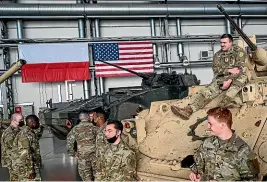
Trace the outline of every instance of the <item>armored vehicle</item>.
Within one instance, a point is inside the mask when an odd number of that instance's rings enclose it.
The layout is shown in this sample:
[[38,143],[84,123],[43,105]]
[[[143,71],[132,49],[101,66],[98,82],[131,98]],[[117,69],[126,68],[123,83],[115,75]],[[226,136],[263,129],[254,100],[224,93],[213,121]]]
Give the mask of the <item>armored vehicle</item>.
[[44,108],[39,114],[42,123],[50,129],[53,133],[56,136],[60,139],[64,139],[72,127],[78,123],[78,114],[82,111],[87,111],[89,112],[96,109],[101,109],[108,114],[109,119],[113,119],[120,120],[134,118],[137,109],[139,108],[145,109],[150,107],[151,102],[156,101],[174,99],[180,99],[186,97],[188,94],[188,87],[191,86],[200,84],[200,82],[194,74],[177,74],[176,72],[159,74],[155,73],[149,74],[144,74],[132,71],[116,65],[103,61],[103,62],[124,70],[129,72],[142,78],[142,82],[141,89],[126,89],[118,91],[111,91],[101,95],[92,97],[85,100],[82,99],[67,103],[60,103],[54,104],[50,101],[50,108]]
[[[136,116],[134,124],[129,125],[127,120],[124,123],[126,129],[124,133],[128,136],[129,143],[132,148],[136,150],[138,157],[137,167],[138,175],[141,180],[182,180],[189,179],[190,168],[182,168],[181,162],[189,155],[194,155],[197,149],[205,137],[209,136],[209,133],[206,131],[207,117],[206,113],[209,108],[217,107],[222,99],[225,92],[220,95],[209,103],[206,107],[192,114],[189,120],[184,120],[174,115],[171,109],[171,105],[182,107],[186,106],[190,100],[192,95],[204,87],[202,86],[194,86],[189,88],[189,95],[182,99],[159,101],[151,103],[150,108],[142,111]],[[230,109],[233,115],[233,128],[237,134],[245,141],[257,155],[260,164],[261,174],[266,173],[267,165],[267,143],[266,139],[267,135],[267,127],[266,123],[267,113],[267,61],[266,50],[257,46],[255,36],[248,37],[235,23],[228,15],[219,4],[218,9],[224,14],[243,39],[235,40],[235,43],[246,50],[251,50],[247,57],[246,63],[247,73],[250,81],[245,85],[236,97],[233,103],[229,103]],[[136,138],[132,137],[131,131],[131,127],[136,127]]]

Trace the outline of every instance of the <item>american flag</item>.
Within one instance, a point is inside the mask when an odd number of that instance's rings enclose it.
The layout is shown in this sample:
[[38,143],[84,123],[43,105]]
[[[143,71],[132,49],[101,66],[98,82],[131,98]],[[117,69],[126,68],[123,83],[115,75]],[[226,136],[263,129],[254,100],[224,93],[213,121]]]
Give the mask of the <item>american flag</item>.
[[152,42],[142,42],[138,41],[132,42],[107,43],[99,43],[93,44],[93,58],[95,62],[96,77],[112,77],[129,76],[133,76],[133,74],[102,62],[100,60],[108,62],[137,72],[146,73],[151,73],[154,71],[153,62],[153,49]]

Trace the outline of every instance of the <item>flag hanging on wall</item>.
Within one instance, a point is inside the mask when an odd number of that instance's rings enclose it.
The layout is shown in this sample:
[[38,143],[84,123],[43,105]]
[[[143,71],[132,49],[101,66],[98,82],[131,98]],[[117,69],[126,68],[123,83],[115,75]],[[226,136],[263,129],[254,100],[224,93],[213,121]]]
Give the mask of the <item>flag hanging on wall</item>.
[[105,61],[137,72],[146,73],[151,73],[154,71],[153,62],[153,47],[152,42],[140,42],[136,41],[134,42],[130,42],[108,43],[99,43],[93,44],[93,57],[95,64],[96,77],[112,77],[129,76],[133,76],[133,74],[102,62],[100,61]]
[[86,80],[90,79],[89,68],[89,64],[88,43],[50,43],[48,44],[23,44],[18,46],[19,58],[27,61],[27,64],[22,67],[22,82],[56,82],[68,80]]

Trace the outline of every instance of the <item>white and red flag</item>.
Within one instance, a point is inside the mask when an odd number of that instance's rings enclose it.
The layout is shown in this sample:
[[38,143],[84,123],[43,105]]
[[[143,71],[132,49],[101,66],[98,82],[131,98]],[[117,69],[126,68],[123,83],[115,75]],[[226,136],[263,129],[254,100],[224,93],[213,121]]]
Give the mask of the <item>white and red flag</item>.
[[56,82],[68,80],[86,80],[90,79],[89,68],[89,62],[88,43],[44,43],[40,44],[22,44],[18,46],[19,54],[19,58],[27,61],[27,64],[22,67],[22,82]]

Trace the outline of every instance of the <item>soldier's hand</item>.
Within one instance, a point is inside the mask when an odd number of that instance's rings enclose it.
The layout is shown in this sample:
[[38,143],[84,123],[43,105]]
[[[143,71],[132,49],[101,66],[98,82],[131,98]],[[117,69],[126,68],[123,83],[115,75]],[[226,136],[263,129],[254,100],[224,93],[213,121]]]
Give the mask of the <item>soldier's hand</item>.
[[239,68],[235,67],[236,68],[228,69],[228,71],[229,73],[234,74],[239,74],[240,72]]
[[199,182],[201,179],[201,178],[200,174],[196,174],[192,172],[189,174],[189,177],[191,181],[195,181]]
[[37,176],[36,175],[35,173],[31,173],[28,178],[29,179],[33,179]]
[[223,82],[223,85],[221,89],[224,90],[228,89],[230,86],[232,82],[232,80],[230,79],[228,80]]

